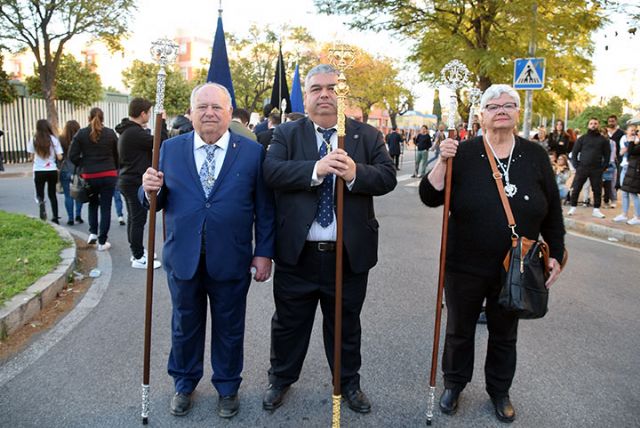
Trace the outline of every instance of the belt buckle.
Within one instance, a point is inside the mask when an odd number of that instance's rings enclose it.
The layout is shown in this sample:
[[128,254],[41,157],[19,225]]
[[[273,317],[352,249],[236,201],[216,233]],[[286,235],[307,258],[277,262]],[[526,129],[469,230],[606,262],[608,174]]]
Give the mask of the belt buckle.
[[318,241],[317,246],[318,251],[323,252],[329,252],[333,250],[335,244],[334,244],[331,242],[319,242]]

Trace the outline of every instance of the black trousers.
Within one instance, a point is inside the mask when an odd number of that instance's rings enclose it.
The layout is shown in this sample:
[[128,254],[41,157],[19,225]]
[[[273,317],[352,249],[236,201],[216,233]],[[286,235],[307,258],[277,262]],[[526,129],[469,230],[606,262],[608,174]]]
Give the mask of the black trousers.
[[56,192],[56,186],[58,179],[58,174],[57,170],[52,171],[34,171],[34,180],[38,202],[41,204],[45,204],[44,191],[45,183],[47,186],[47,192],[48,198],[51,204],[52,212],[52,219],[58,218],[58,204]]
[[573,181],[571,192],[571,206],[576,208],[579,195],[587,179],[589,179],[594,196],[593,204],[594,208],[600,208],[602,196],[602,178],[603,172],[602,168],[596,167],[578,167]]
[[[93,178],[87,180],[93,192],[89,199],[89,211],[88,209],[89,230],[91,234],[97,234],[99,244],[103,245],[107,241],[110,228],[111,214],[111,207],[113,196],[117,181],[117,177],[103,177],[101,178]],[[99,224],[98,221],[98,210],[100,214]]]
[[446,274],[445,293],[447,309],[447,318],[446,335],[442,363],[445,387],[462,390],[467,383],[471,381],[473,372],[476,324],[484,301],[486,298],[486,308],[487,326],[489,334],[485,364],[486,391],[493,397],[507,396],[515,373],[516,363],[516,349],[518,318],[501,310],[496,303],[501,286],[500,276],[485,278],[463,273],[449,272]]
[[[276,386],[290,385],[298,380],[308,348],[317,306],[319,301],[323,316],[323,335],[326,357],[333,374],[335,302],[335,252],[320,252],[306,244],[297,266],[276,265],[274,279],[275,312],[272,319],[271,336],[271,367],[269,371],[269,382]],[[360,314],[365,299],[368,277],[368,272],[356,274],[350,271],[348,259],[345,255],[343,266],[342,356],[341,365],[341,383],[344,390],[358,389],[360,385],[359,370],[361,366],[361,333]]]
[[399,169],[400,154],[393,154],[395,155],[391,155],[392,160],[393,159],[396,169]]
[[119,187],[121,193],[124,197],[126,202],[128,218],[127,219],[127,235],[132,255],[137,259],[141,258],[144,254],[144,247],[143,243],[144,235],[144,229],[147,219],[147,210],[143,207],[138,198],[138,189],[141,183],[129,182],[120,181]]

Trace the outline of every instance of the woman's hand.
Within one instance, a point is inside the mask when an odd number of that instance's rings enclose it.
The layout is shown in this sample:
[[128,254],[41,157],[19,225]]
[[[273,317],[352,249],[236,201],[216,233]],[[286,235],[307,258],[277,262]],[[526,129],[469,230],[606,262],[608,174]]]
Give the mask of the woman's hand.
[[459,142],[455,139],[447,138],[440,143],[440,160],[445,161],[449,158],[453,158],[456,155]]
[[556,281],[562,270],[560,263],[554,258],[549,257],[548,267],[550,274],[545,284],[545,285],[548,290],[555,281]]

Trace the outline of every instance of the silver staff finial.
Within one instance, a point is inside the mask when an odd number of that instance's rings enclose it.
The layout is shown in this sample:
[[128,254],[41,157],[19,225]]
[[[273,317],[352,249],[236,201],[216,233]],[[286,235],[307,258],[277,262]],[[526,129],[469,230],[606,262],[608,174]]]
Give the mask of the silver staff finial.
[[177,56],[178,50],[178,44],[167,38],[162,38],[153,42],[152,41],[151,53],[153,60],[160,65],[157,77],[156,100],[155,110],[156,114],[160,114],[164,112],[164,100],[166,76],[165,66],[174,62]]

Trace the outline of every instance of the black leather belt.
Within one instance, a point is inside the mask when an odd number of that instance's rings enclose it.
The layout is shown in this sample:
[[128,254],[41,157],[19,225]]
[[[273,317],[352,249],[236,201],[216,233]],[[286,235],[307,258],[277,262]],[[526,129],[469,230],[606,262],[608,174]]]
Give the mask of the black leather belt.
[[336,248],[336,244],[335,241],[306,241],[305,246],[310,249],[320,252],[335,252]]

